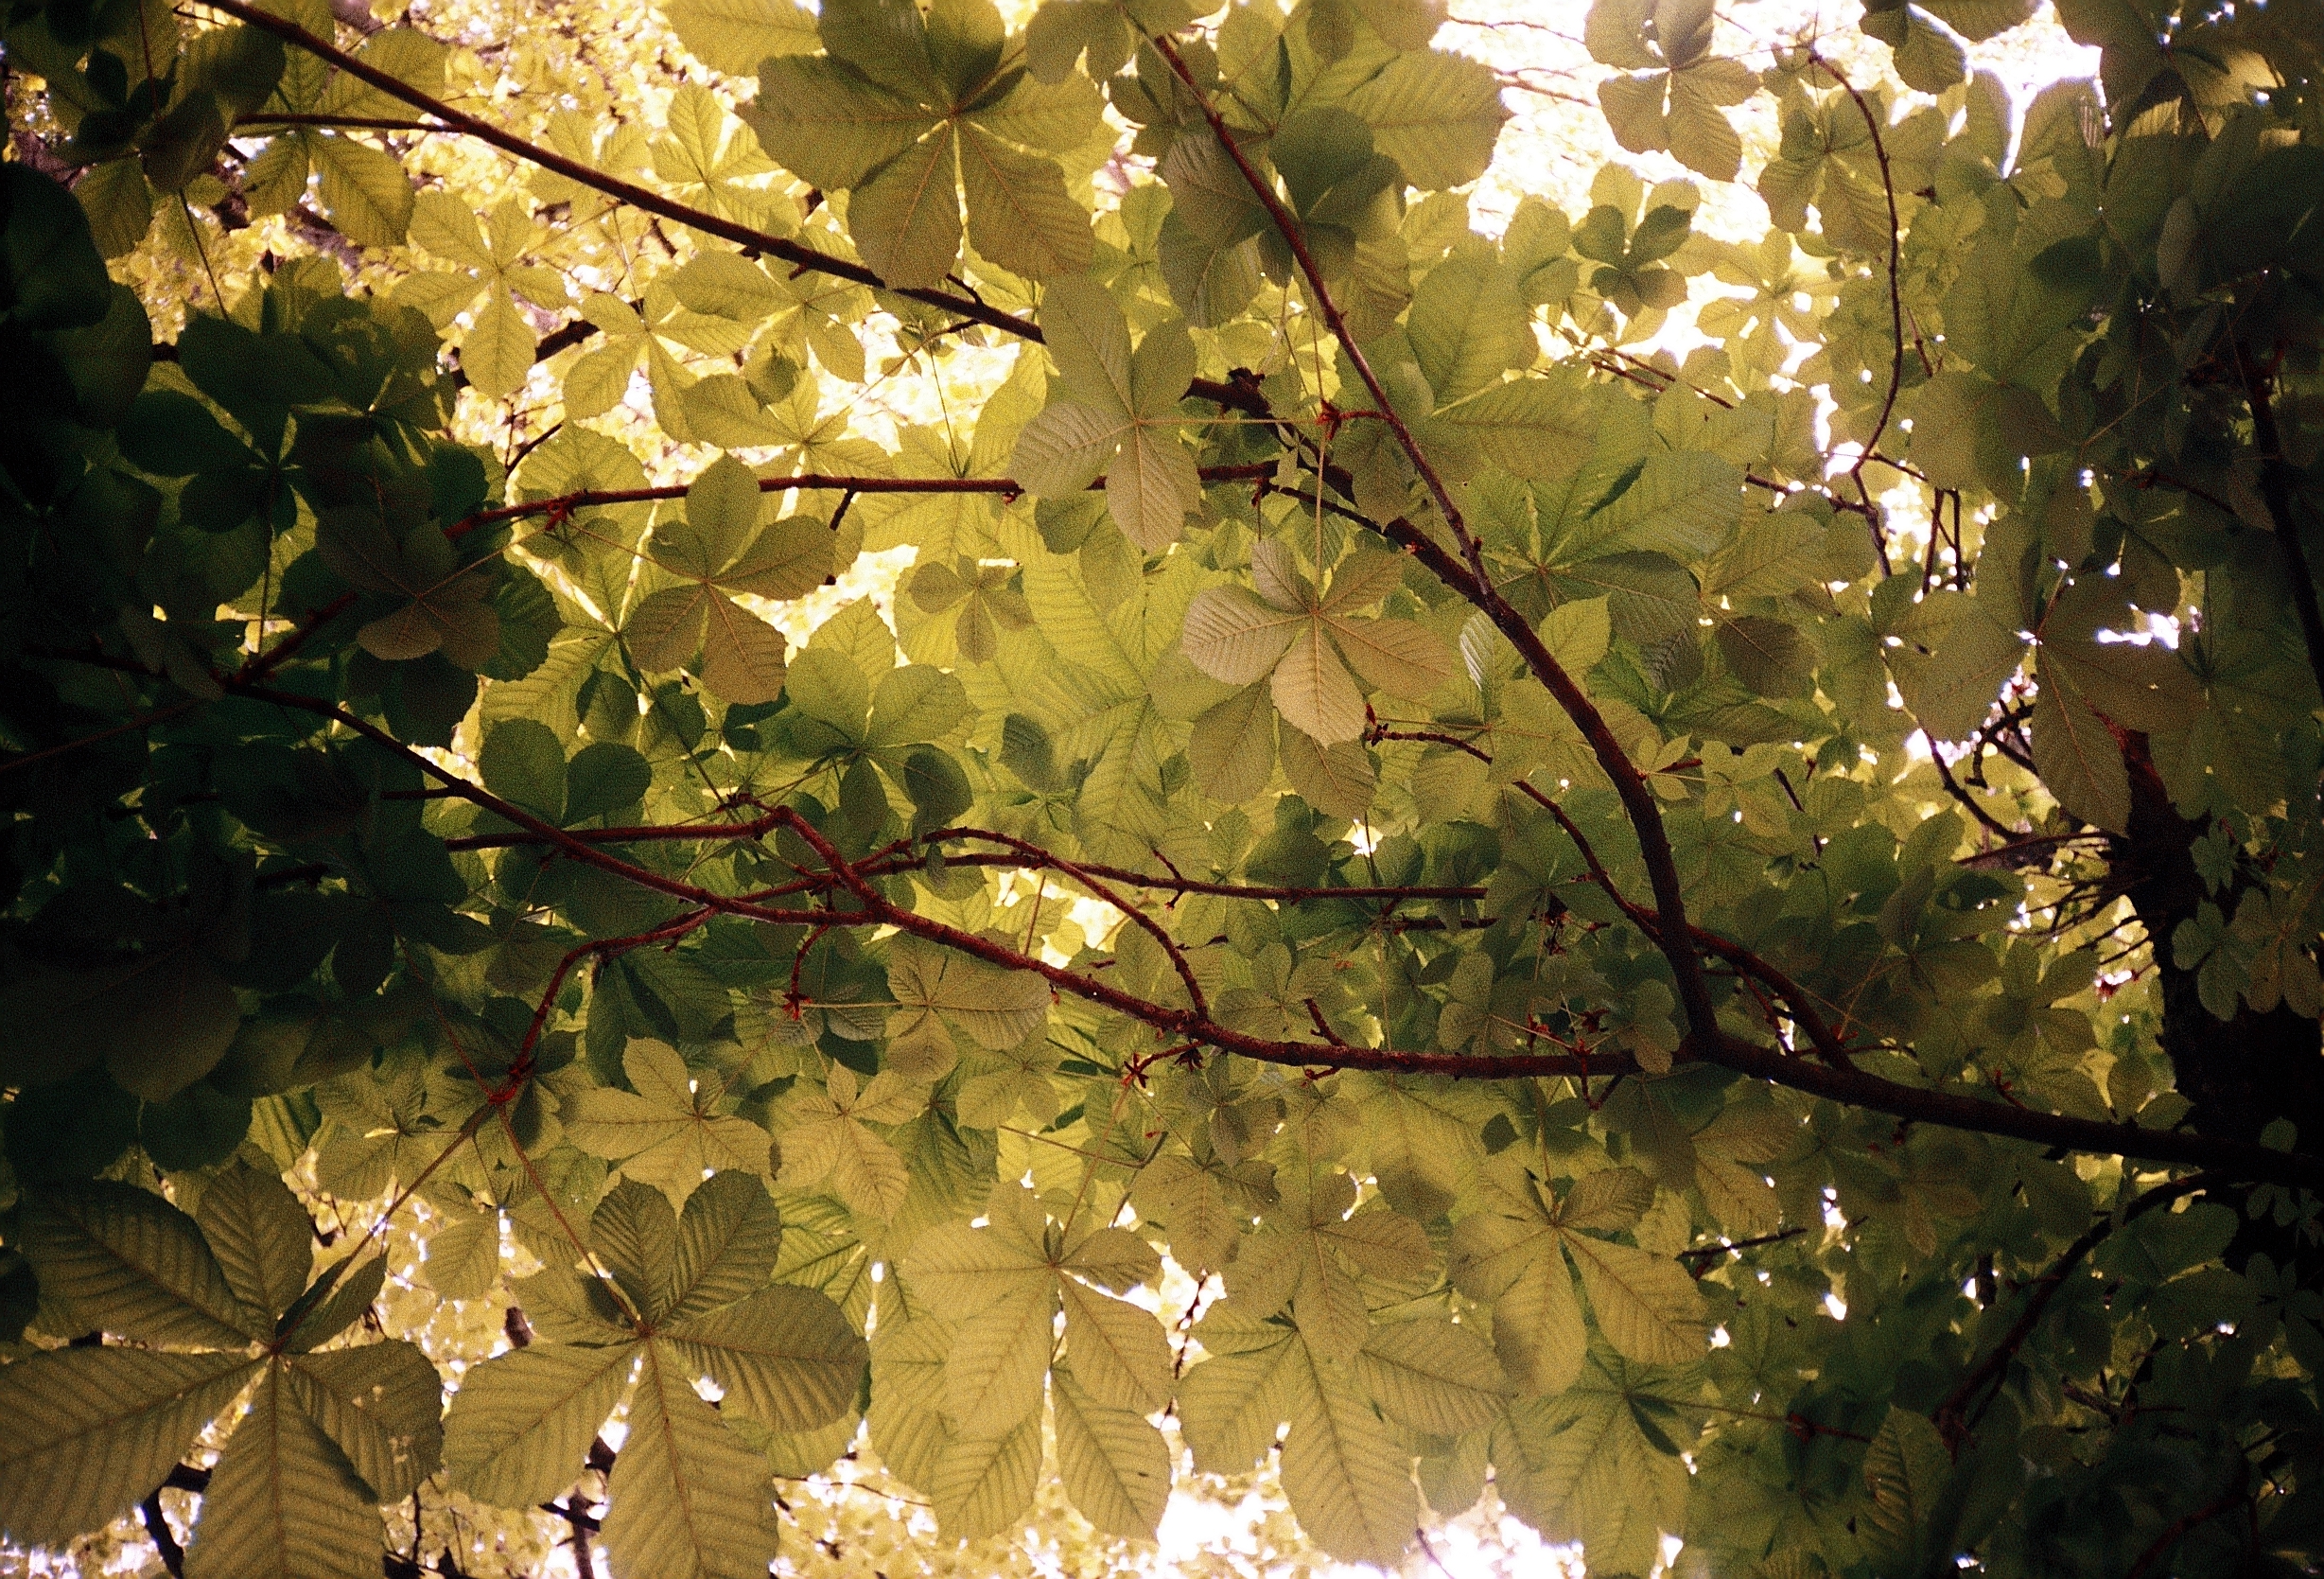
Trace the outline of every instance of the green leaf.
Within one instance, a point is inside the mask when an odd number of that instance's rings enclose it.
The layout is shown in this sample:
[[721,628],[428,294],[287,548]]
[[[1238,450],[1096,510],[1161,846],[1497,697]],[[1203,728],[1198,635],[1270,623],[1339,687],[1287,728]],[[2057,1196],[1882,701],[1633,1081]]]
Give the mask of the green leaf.
[[681,1324],[710,1313],[764,1289],[779,1254],[783,1220],[761,1178],[743,1172],[715,1173],[689,1196],[676,1226],[677,1240],[672,1264],[669,1309],[657,1313],[666,1324]]
[[661,1329],[676,1354],[697,1372],[710,1377],[725,1394],[725,1404],[778,1431],[807,1431],[838,1419],[852,1408],[868,1357],[864,1339],[832,1301],[819,1290],[776,1285],[705,1316],[672,1321]]
[[2067,810],[2099,827],[2120,833],[2127,830],[2131,809],[2128,775],[2120,746],[2103,719],[2095,713],[2061,666],[2043,663],[2032,721],[2033,761],[2044,785]]
[[1703,452],[1689,451],[1648,456],[1636,480],[1596,512],[1591,527],[1607,535],[1597,552],[1647,551],[1668,554],[1683,562],[1705,559],[1726,544],[1743,516],[1742,469],[1730,461]]
[[1040,1420],[1036,1412],[998,1434],[962,1436],[950,1441],[943,1449],[926,1484],[943,1533],[953,1538],[975,1539],[1003,1533],[1017,1525],[1031,1503],[1042,1458]]
[[956,733],[963,713],[970,706],[965,689],[957,676],[926,665],[909,665],[884,671],[872,690],[869,720],[863,736],[868,746],[888,747],[941,741]]
[[786,1188],[807,1188],[829,1181],[832,1191],[852,1210],[885,1221],[901,1209],[911,1178],[904,1163],[887,1140],[865,1128],[863,1120],[895,1125],[914,1116],[925,1105],[925,1090],[886,1070],[859,1090],[853,1073],[843,1064],[831,1068],[824,1091],[804,1088],[794,1093],[789,1104],[795,1124],[782,1132],[779,1184]]
[[241,1024],[240,1004],[214,966],[187,942],[150,954],[116,984],[140,993],[106,1028],[106,1064],[122,1088],[150,1103],[165,1102],[209,1073],[222,1058]]
[[73,195],[85,210],[95,245],[106,259],[121,257],[137,249],[150,229],[154,211],[153,195],[139,166],[131,160],[118,159],[96,166],[73,187]]
[[475,1364],[463,1376],[444,1422],[444,1466],[453,1485],[481,1500],[510,1508],[527,1508],[558,1496],[583,1474],[588,1446],[626,1388],[638,1346],[620,1342],[604,1348],[539,1344]]
[[968,215],[968,237],[977,252],[998,266],[1035,279],[1075,274],[1087,268],[1093,252],[1088,215],[1067,193],[1063,174],[1055,162],[1021,152],[973,123],[963,129],[960,144],[960,167]]
[[956,132],[949,121],[938,124],[929,135],[904,149],[849,194],[848,230],[867,264],[892,287],[929,289],[937,286],[958,259],[962,235],[955,165]]
[[764,1458],[746,1447],[694,1391],[690,1373],[674,1364],[662,1343],[645,1343],[638,1385],[628,1414],[629,1430],[607,1487],[610,1505],[602,1535],[616,1579],[760,1579],[778,1542],[772,1488]]
[[1065,1351],[1077,1385],[1092,1403],[1145,1416],[1166,1407],[1172,1391],[1171,1357],[1167,1339],[1155,1315],[1133,1304],[1096,1293],[1075,1280],[1065,1279],[1058,1282],[1065,1319]]
[[537,342],[533,330],[505,289],[494,289],[461,341],[461,365],[472,388],[488,398],[504,398],[514,395],[524,386],[536,357]]
[[403,241],[413,209],[413,190],[401,164],[390,154],[344,136],[323,135],[306,140],[320,177],[319,194],[323,211],[342,233],[361,247],[388,247]]
[[582,1149],[618,1165],[624,1176],[659,1186],[674,1202],[684,1201],[712,1170],[741,1169],[765,1175],[771,1170],[769,1135],[745,1118],[719,1115],[714,1110],[719,1092],[699,1086],[675,1050],[656,1040],[632,1039],[622,1058],[633,1091],[605,1088],[585,1092],[560,1114],[568,1138]]
[[370,1490],[317,1422],[295,1405],[284,1379],[284,1364],[270,1363],[211,1478],[184,1560],[188,1579],[357,1579],[374,1567],[382,1530]]
[[401,1501],[434,1472],[442,1457],[442,1382],[430,1360],[411,1342],[393,1341],[307,1355],[286,1368],[282,1380],[301,1411],[320,1426],[368,1487],[367,1500],[377,1504]]
[[0,1368],[0,1408],[10,1427],[0,1440],[0,1530],[26,1545],[60,1545],[131,1510],[189,1452],[198,1433],[243,1391],[256,1364],[240,1354],[178,1355],[133,1349],[93,1348],[41,1352]]
[[528,718],[502,720],[485,738],[478,764],[487,789],[552,823],[564,819],[567,793],[567,765],[562,745],[547,727]]
[[1068,278],[1050,287],[1041,315],[1068,397],[1039,414],[1019,435],[1009,466],[1019,482],[1044,498],[1062,498],[1084,489],[1105,471],[1109,510],[1126,535],[1150,554],[1178,539],[1185,518],[1201,500],[1198,469],[1176,433],[1177,408],[1195,367],[1193,345],[1183,325],[1173,321],[1154,327],[1132,354],[1121,308],[1093,282]]
[[312,1225],[306,1212],[278,1175],[262,1171],[239,1157],[203,1185],[195,1220],[236,1298],[251,1310],[271,1320],[282,1315],[306,1289],[313,1253]]
[[1497,1454],[1502,1495],[1511,1506],[1551,1539],[1581,1541],[1586,1561],[1605,1571],[1647,1572],[1660,1550],[1662,1535],[1683,1524],[1688,1480],[1686,1464],[1647,1436],[1641,1422],[1653,1417],[1639,1408],[1645,1379],[1616,1358],[1594,1351],[1576,1383],[1555,1397],[1528,1406],[1517,1417],[1509,1450]]
[[819,47],[813,13],[789,0],[670,0],[665,9],[672,26],[687,48],[715,71],[740,76],[755,73],[767,58],[811,54]]
[[121,1184],[96,1182],[42,1192],[29,1200],[23,1223],[23,1252],[40,1272],[44,1292],[69,1305],[79,1321],[135,1341],[175,1347],[241,1350],[271,1336],[271,1322],[237,1298],[194,1220],[157,1196]]
[[1511,1390],[1486,1342],[1473,1328],[1433,1317],[1375,1326],[1354,1362],[1355,1374],[1387,1416],[1408,1429],[1438,1436],[1452,1436],[1488,1425],[1500,1414]]
[[1897,677],[1907,704],[1933,741],[1964,740],[1983,725],[2007,681],[2017,673],[2027,647],[2024,638],[1994,617],[1983,601],[1948,588],[1938,588],[1916,608],[1907,627],[1907,635],[1933,645],[1929,659]]
[[636,748],[614,742],[597,741],[584,746],[566,766],[564,820],[570,826],[617,814],[641,801],[652,787],[652,769]]
[[1450,404],[1498,381],[1505,371],[1529,367],[1538,355],[1529,320],[1518,293],[1516,273],[1486,254],[1456,254],[1427,273],[1414,294],[1407,329],[1421,370],[1440,403]]
[[1925,1417],[1892,1406],[1865,1456],[1863,1474],[1872,1498],[1865,1534],[1866,1544],[1882,1567],[1894,1569],[1907,1565],[1917,1552],[1944,1539],[1944,1530],[1932,1526],[1954,1464],[1937,1429]]
[[1325,1551],[1344,1560],[1393,1565],[1410,1543],[1420,1512],[1406,1460],[1383,1423],[1361,1399],[1353,1376],[1337,1364],[1308,1358],[1303,1365],[1294,1360],[1290,1428],[1283,1447],[1281,1471],[1284,1494],[1302,1530]]
[[111,280],[94,241],[88,218],[64,186],[18,163],[0,174],[0,278],[9,293],[3,321],[20,329],[55,329],[93,325],[104,318],[111,298]]
[[1171,1493],[1170,1452],[1160,1431],[1133,1410],[1107,1407],[1083,1393],[1071,1377],[1060,1377],[1052,1392],[1060,1482],[1076,1510],[1102,1533],[1132,1539],[1153,1540]]
[[1196,719],[1186,750],[1198,786],[1215,799],[1231,803],[1246,801],[1264,790],[1272,775],[1276,759],[1275,712],[1266,687],[1249,684]]
[[738,109],[771,158],[819,188],[852,190],[910,149],[936,124],[936,117],[912,100],[883,93],[831,60],[794,57],[766,60],[760,69],[760,92],[754,102]]
[[1522,479],[1557,482],[1572,475],[1588,457],[1598,426],[1589,402],[1573,382],[1554,375],[1548,377],[1524,377],[1489,386],[1462,401],[1437,411],[1431,424],[1450,427],[1475,443],[1486,461]]

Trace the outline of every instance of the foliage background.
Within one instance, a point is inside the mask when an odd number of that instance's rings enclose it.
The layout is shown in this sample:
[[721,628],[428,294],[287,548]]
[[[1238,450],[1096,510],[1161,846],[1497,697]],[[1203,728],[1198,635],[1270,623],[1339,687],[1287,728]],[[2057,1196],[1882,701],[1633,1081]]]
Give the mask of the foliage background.
[[[457,45],[444,61],[444,96],[533,140],[568,144],[617,124],[659,128],[685,110],[688,87],[733,90],[733,79],[703,67],[661,18],[625,8],[570,7],[547,19],[513,8],[414,8],[394,17]],[[236,298],[271,257],[338,255],[363,284],[395,300],[432,303],[475,378],[489,360],[481,326],[491,312],[441,283],[446,263],[459,264],[457,223],[423,206],[416,250],[358,249],[332,228],[280,215],[229,229],[201,206],[173,215],[164,206],[154,237],[114,267],[149,307],[158,338],[176,338],[182,307]],[[931,1542],[929,1514],[865,1456],[853,1469],[803,1481],[791,1502],[788,1557],[801,1571],[1078,1571],[1154,1564],[1150,1551],[1105,1542],[1066,1512],[1059,1486],[1044,1479],[1032,1535],[1005,1549]],[[1593,200],[1591,174],[1615,149],[1591,93],[1605,74],[1556,20],[1514,8],[1448,26],[1438,46],[1470,50],[1509,68],[1511,106],[1521,106],[1469,208],[1479,228],[1495,235],[1529,194],[1580,214]],[[623,209],[580,222],[586,198],[549,176],[519,177],[503,159],[461,138],[421,135],[393,145],[421,185],[483,216],[518,195],[550,217],[496,263],[553,270],[569,288],[630,294],[647,259],[687,255],[691,243]],[[949,346],[889,369],[901,348],[876,327],[863,334],[869,387],[845,395],[847,424],[814,435],[832,457],[897,452],[915,431],[971,431],[964,414],[991,398],[1011,360],[1005,346]],[[451,1369],[498,1346],[504,1299],[444,1300],[428,1265],[438,1206],[421,1201],[390,1237],[390,1273],[377,1307],[380,1332],[412,1340]],[[1321,1561],[1296,1533],[1271,1477],[1198,1479],[1197,1492],[1232,1513],[1166,1529],[1161,1560],[1184,1572],[1292,1570]],[[556,1521],[511,1516],[449,1493],[428,1502],[430,1544],[451,1535],[469,1572],[554,1572]],[[454,432],[515,464],[558,426],[576,359],[535,364],[501,403],[464,397]],[[1739,56],[1804,32],[1855,81],[1870,85],[1889,73],[1888,50],[1788,6],[1744,6],[1721,15],[1720,40]],[[868,553],[832,586],[760,606],[797,644],[857,598],[892,602],[914,548]],[[2117,957],[2088,1010],[2118,1047],[2154,1039],[2162,1011],[2137,957]],[[708,450],[673,446],[638,391],[594,423],[644,459],[653,482],[692,482]],[[743,214],[763,214],[795,185],[728,149],[744,173],[737,185],[691,188],[673,177],[684,151],[630,149],[668,185]],[[2048,12],[1977,57],[2032,85],[2062,60],[2061,30]],[[1898,559],[1931,558],[1929,494],[1903,479],[1880,497]],[[1697,231],[1750,242],[1767,230],[1766,208],[1743,186],[1711,185]],[[389,1195],[360,1208],[323,1187],[308,1159],[291,1176],[327,1231],[364,1224]],[[1128,169],[1095,144],[1066,163],[1102,209],[1122,187]],[[1734,325],[1715,314],[1700,330],[1682,310],[1659,335],[1626,340],[1635,356],[1668,346],[1681,356]],[[1891,819],[1908,825],[1942,802],[1926,763],[1899,739],[1890,751],[1915,764]],[[1755,166],[1780,152],[1773,107],[1758,99],[1738,113],[1746,161]],[[96,1566],[148,1562],[136,1524],[124,1520],[73,1559]],[[1057,959],[1110,931],[1115,913],[1086,899],[1071,908],[1080,938],[1050,937]],[[48,131],[36,82],[10,79],[11,125],[21,140]],[[1503,1541],[1535,1552],[1531,1532],[1495,1516],[1492,1500],[1471,1522],[1485,1556]],[[1141,1299],[1169,1319],[1195,1300],[1195,1282],[1175,1269]],[[437,760],[471,768],[482,751],[478,717],[454,733]],[[2057,952],[2112,930],[2113,913],[2089,913],[2081,931],[2049,938]],[[2001,781],[2038,816],[2053,814],[2041,791],[2000,769]],[[554,334],[568,315],[513,307],[534,336]],[[1652,153],[1632,160],[1651,181],[1681,177],[1677,164]],[[505,1276],[529,1275],[535,1263],[513,1237],[503,1251]],[[389,1544],[402,1549],[411,1535],[406,1512],[387,1509]],[[1845,1257],[1838,1259],[1832,1312],[1844,1311]],[[2086,1162],[2081,1178],[2109,1187],[2117,1176]],[[816,363],[847,350],[809,335]],[[1707,249],[1686,259],[1687,273],[1707,270]]]

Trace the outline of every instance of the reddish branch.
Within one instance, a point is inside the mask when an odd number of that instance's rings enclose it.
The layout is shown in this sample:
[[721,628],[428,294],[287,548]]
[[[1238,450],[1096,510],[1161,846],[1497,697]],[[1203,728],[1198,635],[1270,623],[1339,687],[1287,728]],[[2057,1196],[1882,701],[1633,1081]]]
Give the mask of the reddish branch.
[[2173,1521],[2144,1551],[2126,1571],[2124,1579],[2141,1579],[2158,1568],[2178,1543],[2193,1529],[2239,1507],[2247,1507],[2252,1500],[2246,1493],[2239,1490],[2227,1493]]
[[1290,250],[1308,287],[1310,298],[1366,388],[1377,418],[1386,424],[1424,483],[1468,562],[1465,571],[1433,540],[1401,518],[1381,530],[1486,614],[1585,737],[1634,824],[1655,899],[1658,942],[1672,969],[1687,1026],[1706,1045],[1720,1037],[1708,984],[1699,956],[1686,942],[1688,928],[1675,858],[1651,792],[1592,701],[1543,643],[1529,621],[1500,594],[1485,566],[1481,541],[1470,533],[1447,485],[1399,414],[1332,298],[1297,221],[1276,194],[1272,182],[1252,164],[1167,35],[1156,35],[1150,42],[1196,98],[1207,122]]
[[[735,919],[786,926],[886,925],[1006,969],[1031,971],[1057,990],[1144,1023],[1168,1038],[1285,1066],[1495,1079],[1620,1074],[1636,1068],[1626,1056],[1554,1054],[1474,1055],[1273,1040],[1233,1030],[1185,1008],[1156,1004],[1081,973],[935,921],[888,899],[798,813],[785,806],[768,814],[808,844],[858,909],[783,909],[703,888],[622,860],[573,833],[556,828],[461,777],[331,701],[225,677],[219,683],[234,693],[308,713],[357,732],[401,758],[457,796],[515,824],[571,857],[648,888]],[[1688,1034],[1678,1057],[1706,1061],[1820,1097],[1904,1119],[2014,1138],[2047,1147],[2211,1168],[2221,1177],[2324,1187],[2324,1157],[2280,1151],[2249,1142],[2094,1121],[1892,1081],[1851,1069],[1827,1067],[1717,1029],[1710,1037]],[[153,676],[136,664],[100,655],[78,655],[75,659]]]

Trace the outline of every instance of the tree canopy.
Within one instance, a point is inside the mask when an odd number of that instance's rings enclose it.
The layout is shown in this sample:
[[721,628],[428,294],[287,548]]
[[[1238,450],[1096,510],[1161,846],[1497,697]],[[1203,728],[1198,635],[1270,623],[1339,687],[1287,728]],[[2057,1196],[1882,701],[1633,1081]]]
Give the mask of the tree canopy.
[[[115,1552],[191,1579],[602,1571],[617,1579],[1012,1570],[1032,1539],[1072,1540],[1078,1570],[1147,1566],[1172,1498],[1273,1501],[1270,1561],[1435,1562],[1432,1531],[1495,1507],[1609,1576],[2298,1575],[2324,1561],[2324,5],[2295,0],[1872,0],[1835,36],[1750,0],[1601,0],[1570,8],[1616,156],[1583,179],[1495,167],[1510,79],[1433,0],[1046,0],[1008,17],[990,0],[672,0],[655,19],[514,17],[570,70],[514,87],[478,37],[431,34],[428,12],[310,0],[11,0],[4,33],[12,143],[0,180],[0,1531],[15,1553]],[[2099,76],[2014,95],[1986,61],[2033,26],[2099,51]],[[1523,201],[1473,213],[1489,170]]]

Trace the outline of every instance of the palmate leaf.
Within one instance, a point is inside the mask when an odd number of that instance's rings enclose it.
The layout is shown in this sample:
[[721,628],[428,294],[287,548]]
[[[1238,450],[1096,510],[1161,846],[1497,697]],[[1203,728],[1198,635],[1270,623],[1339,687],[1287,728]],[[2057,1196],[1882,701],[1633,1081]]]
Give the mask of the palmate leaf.
[[911,1078],[934,1081],[951,1071],[956,1054],[946,1023],[956,1026],[981,1046],[996,1050],[1017,1046],[1045,1024],[1051,992],[1045,980],[1029,972],[1002,972],[913,939],[899,939],[891,952],[888,969],[889,989],[899,1007],[888,1022],[890,1058],[898,1071]]
[[[375,1567],[380,1521],[366,1502],[378,1501],[316,1421],[292,1401],[279,1366],[270,1364],[215,1470],[186,1555],[186,1572],[195,1579],[254,1575],[269,1579],[358,1579]],[[434,1369],[420,1360],[433,1384]]]
[[1554,1397],[1525,1404],[1513,1414],[1499,1460],[1509,1480],[1502,1496],[1547,1535],[1582,1542],[1585,1559],[1609,1570],[1643,1570],[1652,1563],[1664,1533],[1682,1522],[1688,1475],[1685,1463],[1666,1447],[1670,1434],[1660,1427],[1661,1444],[1646,1434],[1639,1422],[1668,1410],[1655,1393],[1656,1373],[1643,1373],[1603,1350],[1593,1350],[1574,1385]]
[[1520,1164],[1495,1164],[1486,1171],[1486,1209],[1461,1219],[1456,1228],[1450,1266],[1455,1284],[1472,1298],[1494,1302],[1495,1351],[1513,1380],[1526,1395],[1559,1392],[1580,1374],[1587,1336],[1566,1260],[1569,1255],[1600,1332],[1624,1356],[1647,1363],[1679,1363],[1702,1355],[1707,1333],[1695,1283],[1675,1260],[1595,1236],[1634,1224],[1653,1200],[1653,1185],[1634,1170],[1616,1168],[1591,1174],[1556,1203]]
[[[0,1397],[20,1426],[0,1447],[0,1527],[26,1541],[62,1540],[123,1512],[159,1485],[204,1429],[257,1378],[249,1412],[234,1428],[202,1504],[187,1559],[189,1572],[329,1579],[366,1570],[381,1530],[375,1505],[407,1496],[439,1463],[441,1380],[416,1345],[397,1341],[313,1354],[306,1350],[352,1323],[363,1305],[327,1298],[347,1270],[342,1261],[309,1288],[310,1223],[281,1180],[238,1160],[209,1183],[198,1222],[158,1197],[119,1184],[94,1184],[44,1193],[29,1203],[25,1249],[54,1295],[106,1329],[150,1342],[223,1351],[196,1355],[112,1347],[41,1352],[0,1370]],[[375,1255],[345,1288],[364,1304],[376,1296],[384,1261]],[[254,1343],[275,1338],[278,1315],[288,1324],[282,1355],[253,1357]]]
[[[1026,1190],[1005,1190],[990,1198],[986,1226],[946,1225],[920,1236],[901,1270],[905,1288],[945,1328],[910,1346],[919,1367],[918,1401],[900,1413],[934,1417],[902,1437],[949,1532],[984,1534],[1022,1507],[1040,1461],[1040,1411],[1046,1377],[1062,1474],[1070,1497],[1099,1527],[1122,1535],[1151,1536],[1169,1491],[1170,1470],[1162,1441],[1145,1415],[1168,1404],[1172,1380],[1167,1342],[1152,1313],[1099,1291],[1100,1287],[1127,1288],[1156,1275],[1159,1261],[1141,1238],[1110,1227],[1069,1236]],[[1068,1361],[1051,1375],[1060,1305]]]
[[926,1107],[927,1088],[885,1070],[859,1088],[852,1070],[835,1063],[821,1093],[803,1087],[793,1094],[788,1104],[794,1124],[781,1132],[782,1161],[778,1181],[785,1188],[810,1188],[826,1182],[851,1211],[884,1221],[901,1209],[910,1181],[905,1162],[884,1137],[865,1128],[865,1123],[901,1124]]
[[560,1116],[568,1136],[580,1149],[618,1165],[624,1175],[658,1185],[674,1202],[684,1202],[709,1171],[739,1168],[769,1175],[772,1166],[768,1134],[748,1120],[714,1113],[720,1092],[702,1089],[673,1047],[647,1039],[634,1039],[622,1058],[633,1091],[602,1088],[585,1093]]
[[1100,100],[1087,79],[1071,76],[1051,83],[1011,72],[1000,14],[987,0],[966,0],[928,23],[908,0],[867,0],[824,11],[819,26],[827,54],[769,59],[760,69],[759,96],[740,111],[773,159],[825,190],[848,190],[847,228],[865,262],[892,286],[927,288],[937,285],[959,260],[964,200],[970,238],[984,256],[1002,268],[1036,278],[1075,275],[1088,266],[1093,250],[1088,215],[1065,190],[1063,172],[1048,154],[1075,148],[1096,126]]
[[553,1271],[527,1285],[527,1298],[547,1313],[542,1341],[473,1368],[446,1420],[445,1464],[455,1484],[482,1500],[521,1508],[554,1497],[584,1473],[591,1442],[637,1377],[628,1410],[628,1433],[608,1489],[605,1540],[618,1574],[753,1575],[763,1570],[777,1540],[767,1461],[700,1397],[695,1381],[708,1376],[724,1390],[723,1407],[772,1431],[809,1432],[846,1415],[854,1404],[867,1356],[861,1334],[823,1291],[770,1283],[779,1246],[779,1219],[760,1178],[728,1170],[693,1188],[681,1216],[659,1192],[633,1182],[611,1191],[590,1219],[593,1252],[614,1273],[613,1285]]
[[775,701],[784,685],[787,642],[777,629],[735,601],[734,592],[778,600],[796,597],[824,581],[834,570],[832,535],[819,518],[793,516],[760,526],[760,492],[748,466],[723,455],[689,487],[685,518],[656,526],[651,553],[655,567],[680,584],[662,587],[640,599],[622,624],[622,635],[640,666],[654,672],[693,664],[711,693],[732,703],[756,704]]
[[1150,553],[1178,539],[1185,517],[1200,500],[1198,471],[1176,433],[1178,405],[1195,370],[1195,350],[1183,325],[1173,321],[1149,330],[1133,354],[1123,311],[1104,289],[1090,280],[1073,277],[1050,286],[1040,317],[1061,377],[1064,398],[1032,419],[1019,436],[1010,463],[1012,472],[1028,489],[1045,498],[1065,498],[1086,488],[1104,472],[1108,508],[1126,535]]
[[243,1393],[257,1364],[243,1354],[170,1354],[148,1351],[86,1349],[39,1355],[0,1367],[0,1402],[10,1427],[0,1442],[0,1526],[14,1540],[36,1545],[64,1541],[127,1512],[181,1461],[202,1428]]
[[1360,553],[1336,570],[1329,590],[1319,596],[1306,585],[1281,539],[1267,539],[1253,550],[1262,598],[1232,588],[1212,588],[1198,594],[1187,613],[1183,649],[1200,671],[1227,684],[1245,685],[1265,677],[1277,709],[1287,722],[1320,746],[1355,740],[1365,722],[1363,685],[1398,695],[1423,696],[1454,673],[1452,657],[1440,638],[1409,620],[1357,618],[1353,611],[1381,599],[1399,580],[1402,569],[1393,556]]

